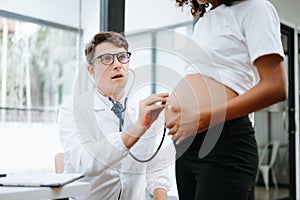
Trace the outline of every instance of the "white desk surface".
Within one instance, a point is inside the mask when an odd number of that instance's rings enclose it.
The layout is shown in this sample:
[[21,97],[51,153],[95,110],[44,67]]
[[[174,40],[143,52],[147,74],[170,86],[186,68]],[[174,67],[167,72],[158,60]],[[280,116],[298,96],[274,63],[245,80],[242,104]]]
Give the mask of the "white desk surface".
[[76,181],[75,182],[69,183],[62,187],[16,187],[0,186],[0,199],[7,200],[35,200],[50,199],[54,199],[65,198],[75,196],[80,196],[88,194],[90,191],[91,187],[89,183],[88,183]]

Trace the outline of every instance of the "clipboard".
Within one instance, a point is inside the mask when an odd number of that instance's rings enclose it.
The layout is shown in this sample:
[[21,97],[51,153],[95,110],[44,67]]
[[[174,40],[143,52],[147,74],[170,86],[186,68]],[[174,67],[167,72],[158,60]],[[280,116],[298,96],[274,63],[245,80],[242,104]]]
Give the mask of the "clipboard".
[[24,187],[60,187],[80,179],[84,177],[84,175],[80,174],[64,174],[44,173],[24,173],[20,174],[8,174],[4,177],[0,177],[0,186],[5,186]]

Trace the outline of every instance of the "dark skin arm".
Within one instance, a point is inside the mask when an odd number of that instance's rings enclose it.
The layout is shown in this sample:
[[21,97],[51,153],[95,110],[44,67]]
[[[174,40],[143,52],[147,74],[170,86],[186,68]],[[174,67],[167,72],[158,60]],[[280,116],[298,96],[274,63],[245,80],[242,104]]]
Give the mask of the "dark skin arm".
[[[192,124],[198,124],[197,133],[207,130],[211,126],[215,125],[225,120],[229,120],[237,118],[259,110],[286,99],[287,97],[287,80],[284,63],[282,57],[276,54],[270,54],[258,58],[254,63],[257,68],[260,78],[260,80],[258,84],[243,94],[232,99],[223,104],[208,109],[194,110],[192,115],[195,115],[195,122],[188,122]],[[169,133],[178,144],[194,133],[179,127],[183,125],[181,123],[181,113],[185,111],[180,109],[180,102],[172,106],[172,111],[175,116],[166,125],[169,129]]]

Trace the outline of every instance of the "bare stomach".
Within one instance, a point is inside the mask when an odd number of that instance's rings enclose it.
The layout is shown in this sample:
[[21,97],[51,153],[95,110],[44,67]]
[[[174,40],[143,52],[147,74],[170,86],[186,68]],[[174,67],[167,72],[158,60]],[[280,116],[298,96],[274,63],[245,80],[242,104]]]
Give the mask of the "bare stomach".
[[166,122],[171,121],[175,118],[175,115],[178,115],[178,112],[181,112],[180,117],[184,119],[181,120],[185,121],[184,118],[188,119],[190,117],[191,113],[198,112],[203,109],[212,109],[216,106],[224,105],[229,100],[234,98],[238,96],[236,92],[225,86],[219,82],[211,78],[198,74],[192,74],[187,76],[180,81],[174,89],[168,100],[166,110],[165,109]]

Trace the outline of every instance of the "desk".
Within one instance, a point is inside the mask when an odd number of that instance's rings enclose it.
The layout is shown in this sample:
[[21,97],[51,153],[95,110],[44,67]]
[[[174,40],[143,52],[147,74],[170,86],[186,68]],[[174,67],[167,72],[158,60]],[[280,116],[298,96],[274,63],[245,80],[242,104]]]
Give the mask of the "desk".
[[89,183],[88,183],[76,181],[75,182],[69,183],[62,187],[10,187],[0,186],[0,199],[7,200],[32,200],[53,199],[66,198],[72,196],[80,196],[88,194],[90,191],[91,187]]

